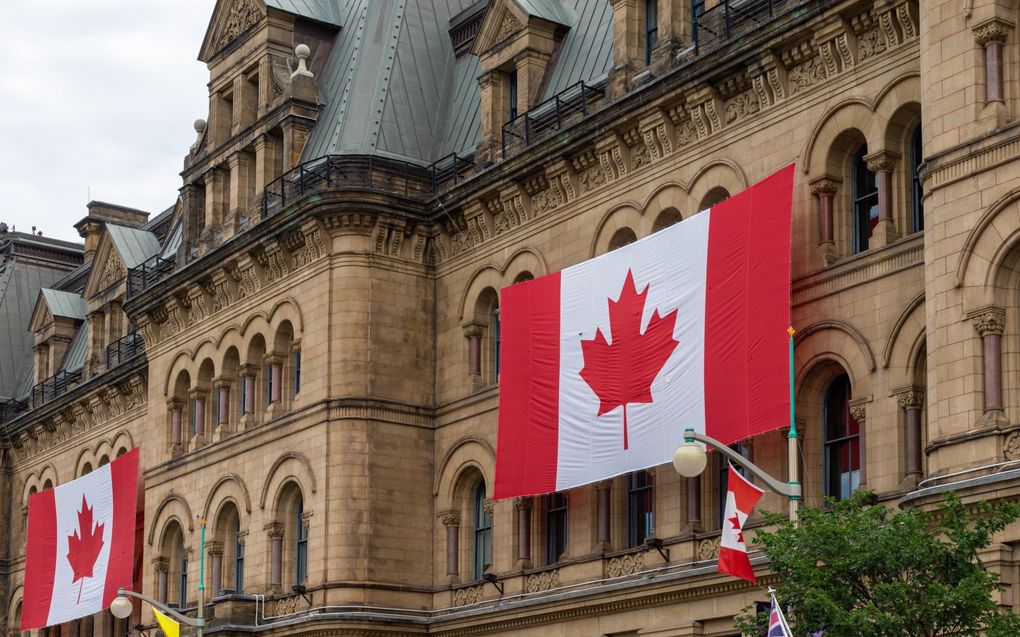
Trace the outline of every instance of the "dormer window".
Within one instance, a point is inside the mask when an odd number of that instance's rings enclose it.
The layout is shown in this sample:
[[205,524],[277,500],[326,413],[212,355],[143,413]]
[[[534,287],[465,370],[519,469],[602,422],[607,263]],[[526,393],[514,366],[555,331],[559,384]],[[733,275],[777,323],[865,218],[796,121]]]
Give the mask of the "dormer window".
[[658,28],[658,9],[657,4],[658,0],[645,0],[644,4],[645,8],[645,65],[651,64],[653,50],[657,42]]

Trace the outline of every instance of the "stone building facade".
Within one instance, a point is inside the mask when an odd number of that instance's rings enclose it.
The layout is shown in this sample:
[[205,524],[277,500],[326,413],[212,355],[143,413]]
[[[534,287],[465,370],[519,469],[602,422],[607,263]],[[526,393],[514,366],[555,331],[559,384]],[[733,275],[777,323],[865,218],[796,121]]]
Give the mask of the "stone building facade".
[[[431,0],[218,0],[200,54],[210,71],[210,109],[187,153],[177,203],[157,216],[100,204],[79,224],[88,268],[39,295],[30,326],[40,352],[56,335],[72,340],[63,362],[35,368],[37,384],[77,366],[78,377],[38,399],[4,404],[0,490],[9,522],[1,527],[0,624],[17,634],[24,572],[24,513],[29,494],[76,477],[137,445],[144,469],[136,583],[146,594],[193,611],[198,597],[199,520],[207,520],[205,585],[212,631],[320,634],[733,636],[733,616],[764,593],[716,571],[722,476],[717,458],[700,479],[684,480],[666,465],[558,494],[493,502],[499,362],[498,289],[610,251],[700,211],[796,161],[792,249],[796,404],[807,503],[866,487],[892,506],[931,506],[949,489],[969,500],[1017,497],[1020,479],[1020,147],[1020,5],[1003,1],[819,0]],[[988,563],[1003,575],[1002,607],[1020,611],[1020,528],[1010,528],[987,553]],[[775,476],[787,473],[784,430],[750,440],[739,449]],[[129,629],[106,615],[47,630],[52,635],[113,635]],[[81,317],[58,320],[60,300],[79,308]],[[760,553],[752,559],[763,582],[773,582]],[[786,502],[770,493],[761,507],[782,511]],[[659,537],[668,553],[650,549],[645,537]]]

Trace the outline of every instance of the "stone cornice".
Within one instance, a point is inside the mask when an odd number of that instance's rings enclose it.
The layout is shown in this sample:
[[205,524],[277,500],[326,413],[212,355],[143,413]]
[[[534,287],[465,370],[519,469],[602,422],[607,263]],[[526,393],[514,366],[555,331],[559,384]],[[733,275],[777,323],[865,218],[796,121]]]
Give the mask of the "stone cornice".
[[794,306],[808,303],[862,284],[912,268],[923,266],[923,236],[918,234],[898,241],[883,248],[866,252],[841,260],[829,267],[794,280],[792,294]]
[[945,150],[927,158],[922,168],[920,176],[925,193],[929,193],[941,188],[965,179],[972,179],[974,175],[1012,161],[1020,154],[1020,122],[1015,122],[1007,126],[979,138]]

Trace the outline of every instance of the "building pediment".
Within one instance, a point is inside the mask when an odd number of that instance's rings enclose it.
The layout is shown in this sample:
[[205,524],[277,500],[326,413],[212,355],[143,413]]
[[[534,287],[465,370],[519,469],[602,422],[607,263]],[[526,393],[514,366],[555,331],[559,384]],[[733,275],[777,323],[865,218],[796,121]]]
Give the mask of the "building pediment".
[[85,285],[84,294],[85,298],[92,298],[127,276],[127,269],[122,258],[119,254],[110,238],[108,233],[104,233],[100,241],[94,261]]
[[554,0],[550,2],[536,3],[529,0],[493,0],[487,9],[473,47],[473,53],[480,56],[493,49],[511,40],[531,26],[545,27],[546,31],[572,27],[573,17]]
[[75,293],[43,288],[39,292],[28,330],[38,333],[51,324],[56,318],[74,321],[84,321],[87,315],[87,305],[82,297]]
[[199,60],[207,62],[220,51],[261,22],[267,15],[267,9],[265,4],[259,0],[218,0],[199,53]]

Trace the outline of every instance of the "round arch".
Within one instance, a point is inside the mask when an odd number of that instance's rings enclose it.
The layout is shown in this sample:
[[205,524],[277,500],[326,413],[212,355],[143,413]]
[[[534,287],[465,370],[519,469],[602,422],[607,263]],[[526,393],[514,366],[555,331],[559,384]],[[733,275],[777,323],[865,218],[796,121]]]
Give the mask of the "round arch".
[[307,500],[310,494],[316,493],[317,489],[313,468],[306,456],[298,452],[289,451],[284,453],[275,461],[267,474],[259,499],[259,508],[265,510],[267,498],[272,491],[273,497],[273,506],[275,507],[280,491],[286,481],[291,480],[297,482]]

